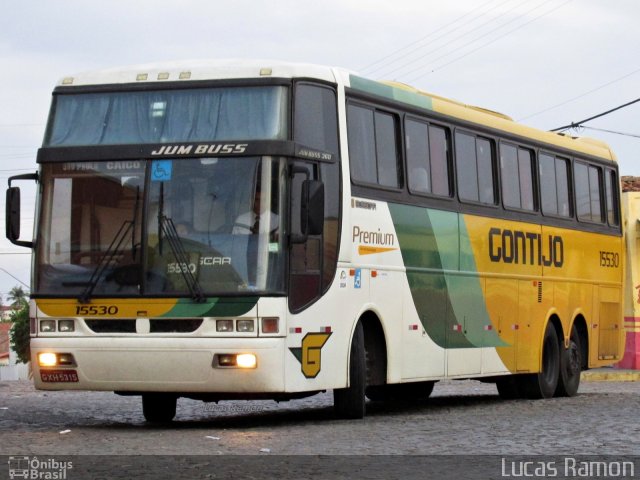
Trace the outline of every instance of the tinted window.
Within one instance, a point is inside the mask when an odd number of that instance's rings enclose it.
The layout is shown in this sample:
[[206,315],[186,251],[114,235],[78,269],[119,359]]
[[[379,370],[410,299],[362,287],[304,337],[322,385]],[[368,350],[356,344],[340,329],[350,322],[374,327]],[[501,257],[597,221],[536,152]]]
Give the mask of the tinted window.
[[489,139],[477,138],[471,135],[458,132],[456,136],[456,162],[459,194],[461,199],[488,204],[495,204],[494,173],[494,161],[493,144]]
[[494,176],[493,167],[493,157],[492,144],[489,140],[478,138],[476,141],[478,180],[480,202],[487,204],[495,204]]
[[515,146],[501,144],[500,150],[501,184],[502,188],[503,202],[505,207],[517,208],[521,208],[520,190],[518,169],[518,165],[517,150]]
[[378,175],[378,183],[381,185],[397,188],[401,185],[399,172],[396,136],[395,120],[392,115],[380,112],[376,112],[375,117],[376,144]]
[[348,138],[351,172],[352,179],[357,182],[372,183],[376,183],[377,178],[377,174],[375,166],[376,151],[375,147],[374,110],[354,105],[349,105],[347,118],[349,131]]
[[429,127],[429,136],[431,164],[431,176],[432,190],[434,194],[444,196],[451,196],[449,165],[449,138],[448,131],[444,128],[431,125]]
[[589,221],[603,223],[602,210],[601,178],[601,172],[600,168],[576,162],[574,167],[575,177],[576,204],[577,214],[579,219]]
[[327,88],[304,84],[297,84],[295,92],[294,134],[296,141],[306,146],[334,153],[338,152],[338,130],[335,92]]
[[414,193],[431,193],[442,196],[450,196],[450,187],[448,161],[448,140],[447,133],[444,128],[427,124],[423,122],[412,120],[406,120],[405,127],[409,190]]
[[407,164],[408,168],[408,181],[410,192],[429,193],[432,191],[431,178],[431,163],[429,145],[429,129],[426,123],[409,120],[407,120],[405,124]]
[[607,170],[606,192],[607,196],[607,218],[609,225],[615,226],[619,226],[618,199],[618,182],[616,172],[612,170]]
[[520,200],[522,209],[531,211],[535,210],[533,191],[533,152],[523,148],[518,148],[518,155],[519,178],[520,192]]
[[541,202],[542,210],[545,215],[556,215],[566,217],[571,217],[571,212],[569,198],[569,191],[568,160],[550,155],[542,153],[539,156],[540,188]]
[[532,172],[533,152],[523,148],[517,148],[513,145],[503,144],[500,147],[500,161],[502,185],[503,201],[505,207],[534,211]]
[[558,207],[557,214],[566,217],[571,217],[571,212],[569,196],[569,160],[561,158],[556,158],[555,162],[556,177],[557,203]]
[[366,107],[354,105],[348,105],[349,150],[350,154],[351,176],[353,181],[397,188],[401,186],[401,170],[399,164],[396,119],[393,115]]
[[475,137],[467,134],[460,133],[456,133],[456,140],[455,145],[458,192],[461,199],[475,201],[479,201],[476,157],[475,146]]

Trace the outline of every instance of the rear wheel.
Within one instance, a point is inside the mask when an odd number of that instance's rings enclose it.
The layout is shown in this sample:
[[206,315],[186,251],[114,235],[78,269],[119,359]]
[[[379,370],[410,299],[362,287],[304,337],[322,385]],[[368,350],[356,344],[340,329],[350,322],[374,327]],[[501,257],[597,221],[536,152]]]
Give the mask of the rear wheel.
[[364,343],[364,331],[361,323],[358,323],[354,332],[350,353],[349,376],[349,385],[347,388],[334,390],[334,407],[336,415],[342,418],[359,419],[363,418],[365,414],[366,361]]
[[535,399],[540,398],[551,398],[554,394],[556,390],[560,373],[560,347],[557,334],[555,328],[552,323],[548,323],[543,340],[542,367],[541,371],[537,374],[523,375],[518,385],[519,389],[526,397]]
[[143,414],[147,422],[154,423],[168,423],[172,421],[176,414],[177,401],[177,397],[173,395],[157,393],[142,394]]
[[573,325],[571,332],[568,349],[563,348],[560,357],[560,374],[558,383],[555,394],[557,396],[565,396],[570,397],[576,395],[579,387],[580,381],[582,362],[581,343],[577,328]]

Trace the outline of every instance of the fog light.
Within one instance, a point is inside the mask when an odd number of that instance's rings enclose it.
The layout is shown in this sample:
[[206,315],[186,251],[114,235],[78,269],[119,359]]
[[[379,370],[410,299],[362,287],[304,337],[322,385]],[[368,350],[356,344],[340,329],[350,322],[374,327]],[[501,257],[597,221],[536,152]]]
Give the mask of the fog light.
[[233,320],[217,320],[216,323],[216,331],[219,332],[233,332]]
[[254,321],[252,320],[237,320],[237,324],[236,326],[237,332],[253,332],[254,330]]
[[58,365],[71,366],[76,366],[76,364],[73,355],[69,353],[61,353],[57,355],[57,361]]
[[57,357],[55,353],[39,353],[38,356],[38,362],[40,366],[47,367],[53,366],[57,365]]
[[257,363],[256,355],[252,354],[239,354],[236,358],[237,366],[241,368],[255,368]]
[[236,355],[230,354],[220,354],[217,356],[218,360],[218,365],[222,367],[231,367],[236,366]]
[[270,334],[279,333],[279,317],[266,317],[262,319],[262,333]]
[[40,332],[47,333],[56,331],[56,321],[54,320],[41,320],[40,323]]
[[58,331],[61,332],[73,332],[75,331],[75,327],[74,320],[59,320],[58,323]]

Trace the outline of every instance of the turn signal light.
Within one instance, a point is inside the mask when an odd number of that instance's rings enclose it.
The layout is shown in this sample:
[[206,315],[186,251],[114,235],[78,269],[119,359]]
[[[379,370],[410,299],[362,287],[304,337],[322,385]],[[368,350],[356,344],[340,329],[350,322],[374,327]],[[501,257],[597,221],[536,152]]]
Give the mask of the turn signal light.
[[277,334],[279,331],[279,317],[266,317],[262,319],[262,333],[267,334]]

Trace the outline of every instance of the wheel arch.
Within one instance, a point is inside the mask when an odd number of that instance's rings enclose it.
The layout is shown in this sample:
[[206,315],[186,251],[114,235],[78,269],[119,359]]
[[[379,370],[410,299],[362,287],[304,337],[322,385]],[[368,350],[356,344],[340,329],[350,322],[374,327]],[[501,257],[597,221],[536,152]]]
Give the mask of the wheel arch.
[[387,379],[388,364],[387,360],[388,356],[386,336],[383,325],[378,314],[372,310],[367,310],[360,315],[357,323],[362,323],[364,335],[364,340],[367,369],[367,385],[382,385],[386,383]]
[[582,362],[581,368],[585,371],[588,367],[589,359],[589,335],[586,320],[582,313],[578,313],[574,319],[571,327],[569,330],[569,336],[571,333],[571,328],[575,326],[577,330],[580,341],[580,350]]

